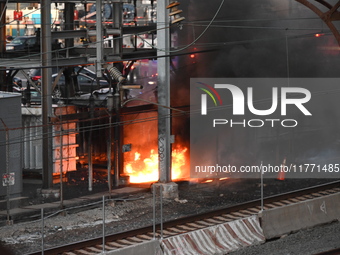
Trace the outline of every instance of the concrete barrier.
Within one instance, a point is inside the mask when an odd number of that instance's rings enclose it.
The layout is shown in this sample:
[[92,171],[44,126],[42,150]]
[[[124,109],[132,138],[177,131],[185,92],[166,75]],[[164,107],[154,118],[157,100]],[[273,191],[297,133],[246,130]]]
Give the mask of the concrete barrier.
[[105,252],[105,254],[110,255],[137,255],[135,254],[142,255],[163,255],[163,253],[160,247],[160,243],[159,240],[151,240],[153,241],[142,242],[144,243],[134,245],[116,250],[110,251]]
[[302,229],[310,227],[340,219],[340,194],[334,194],[330,195],[289,205],[283,207],[270,209],[263,211],[261,223],[265,238],[269,239],[282,236],[282,235]]
[[168,238],[161,241],[161,245],[165,255],[176,255],[203,254],[207,255],[220,254],[224,254],[238,249],[244,247],[256,244],[263,243],[265,239],[260,226],[258,216],[253,216],[242,219],[209,227],[191,232]]

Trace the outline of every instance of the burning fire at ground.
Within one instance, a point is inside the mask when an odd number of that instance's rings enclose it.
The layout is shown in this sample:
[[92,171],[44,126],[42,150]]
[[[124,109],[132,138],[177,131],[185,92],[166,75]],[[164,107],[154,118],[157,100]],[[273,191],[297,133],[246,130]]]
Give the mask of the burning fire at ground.
[[[130,183],[138,183],[153,182],[158,181],[159,177],[158,168],[158,155],[157,150],[152,149],[148,157],[142,158],[140,152],[135,152],[134,160],[126,163],[124,173],[130,176]],[[187,148],[178,146],[172,150],[172,179],[174,180],[182,178],[186,176],[189,172],[188,166],[186,164],[186,156]]]

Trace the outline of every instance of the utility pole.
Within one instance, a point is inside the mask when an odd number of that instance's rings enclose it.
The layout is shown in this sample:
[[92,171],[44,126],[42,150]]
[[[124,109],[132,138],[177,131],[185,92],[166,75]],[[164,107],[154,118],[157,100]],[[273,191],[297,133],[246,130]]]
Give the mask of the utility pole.
[[158,106],[158,140],[159,174],[159,182],[162,187],[164,197],[178,197],[178,191],[177,184],[171,182],[171,145],[170,138],[171,126],[170,98],[170,58],[163,55],[168,56],[170,47],[170,35],[168,9],[167,11],[168,1],[169,0],[157,1],[157,57],[158,89],[158,104],[166,106],[166,107]]
[[[170,74],[169,76],[170,66],[169,57],[162,57],[168,55],[170,42],[169,37],[169,19],[168,12],[166,8],[168,4],[168,0],[167,0],[157,2],[157,49],[157,62],[158,84],[158,104],[170,107]],[[163,183],[167,183],[171,181],[171,164],[170,125],[170,110],[171,109],[159,106],[158,109],[158,143],[159,165],[159,182]]]
[[50,67],[52,63],[51,30],[51,0],[41,0],[41,17],[42,21],[41,28],[41,51],[42,73],[42,105],[43,137],[43,144],[42,142],[43,150],[43,189],[51,189],[53,185],[52,172],[53,172],[52,151],[52,127],[49,120],[52,115],[52,102],[51,95],[52,73],[50,68],[43,68],[46,67]]

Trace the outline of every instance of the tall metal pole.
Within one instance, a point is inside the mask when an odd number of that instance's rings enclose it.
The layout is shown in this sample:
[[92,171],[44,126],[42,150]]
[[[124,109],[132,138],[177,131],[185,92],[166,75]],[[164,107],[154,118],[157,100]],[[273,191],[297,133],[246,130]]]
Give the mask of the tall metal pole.
[[63,202],[63,128],[62,119],[60,119],[60,208],[62,211],[64,207]]
[[[170,108],[158,107],[158,144],[159,166],[159,182],[164,183],[171,182],[171,155],[170,134],[171,130],[170,119]],[[166,0],[157,2],[157,56],[161,56],[168,55],[170,42],[169,37],[169,18],[167,8],[169,0]],[[170,77],[169,73],[170,69],[170,61],[169,57],[161,57],[157,59],[158,81],[158,104],[170,107]]]
[[103,196],[102,199],[102,205],[103,217],[102,232],[102,254],[105,254],[105,196]]
[[[49,119],[52,115],[52,101],[51,96],[52,74],[50,68],[43,68],[42,71],[42,110],[43,132],[43,144],[42,142],[43,150],[43,188],[48,189],[52,188],[53,184],[52,173],[53,169],[52,154],[52,128],[50,124]],[[41,17],[42,21],[41,28],[41,58],[42,66],[44,67],[48,66],[49,67],[52,65],[51,28],[51,0],[41,0]]]
[[98,78],[101,77],[102,77],[102,70],[103,52],[103,37],[102,18],[102,0],[96,0],[96,74]]
[[120,99],[120,95],[118,90],[120,86],[120,82],[119,82],[116,88],[116,90],[114,96],[114,100],[116,113],[114,117],[114,168],[114,186],[117,187],[119,186],[120,174],[120,158],[121,160],[120,153],[121,149],[120,136],[120,124],[119,126],[120,118],[120,109],[121,105]]
[[91,191],[92,191],[93,178],[93,170],[92,151],[92,130],[94,114],[94,99],[91,95],[90,100],[90,120],[91,118],[90,124],[90,128],[88,140],[88,190]]
[[111,199],[112,185],[112,178],[111,180],[112,174],[111,176],[112,163],[111,159],[112,153],[112,124],[112,110],[109,110],[109,125],[107,147],[107,165],[108,175],[108,179],[109,195]]
[[42,234],[41,242],[42,250],[41,254],[44,255],[44,208],[41,208],[41,236]]
[[[107,107],[109,114],[109,128],[108,132],[109,132],[108,136],[107,149],[107,162],[108,178],[109,196],[111,199],[112,185],[112,171],[111,173],[112,167],[112,112],[114,108],[114,96],[111,94],[110,94],[107,99]],[[112,88],[112,82],[110,82],[110,87],[109,85],[110,92]]]

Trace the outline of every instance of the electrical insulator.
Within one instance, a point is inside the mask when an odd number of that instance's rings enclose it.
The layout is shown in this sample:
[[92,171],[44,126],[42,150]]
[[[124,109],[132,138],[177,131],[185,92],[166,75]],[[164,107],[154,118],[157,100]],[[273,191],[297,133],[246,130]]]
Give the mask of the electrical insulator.
[[172,19],[171,24],[174,24],[182,21],[186,19],[185,18],[180,16],[180,12],[181,14],[183,11],[179,9],[178,8],[178,7],[180,4],[181,3],[177,2],[178,1],[170,3],[167,7],[167,9],[171,9],[169,15],[170,17],[173,16],[173,21]]
[[125,78],[122,74],[115,66],[110,66],[112,67],[108,67],[107,69],[112,77],[118,81],[119,82],[123,82],[121,81],[125,80]]

